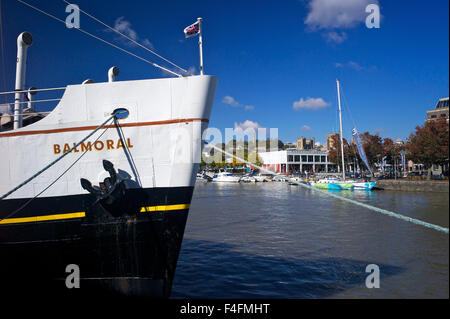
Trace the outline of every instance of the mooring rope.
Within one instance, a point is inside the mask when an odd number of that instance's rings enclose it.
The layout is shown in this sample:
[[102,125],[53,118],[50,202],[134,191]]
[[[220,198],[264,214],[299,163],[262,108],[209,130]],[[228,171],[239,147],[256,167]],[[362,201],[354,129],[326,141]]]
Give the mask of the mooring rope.
[[[55,179],[47,186],[41,191],[33,197],[31,198],[18,208],[14,211],[6,216],[0,218],[0,222],[3,220],[8,219],[12,217],[25,208],[32,202],[46,191],[51,187],[67,173],[70,169],[88,153],[88,149],[86,149],[70,166],[66,169]],[[93,145],[106,133],[109,127],[108,125],[105,130],[99,135],[93,143]]]
[[[124,34],[115,28],[112,27],[108,25],[92,15],[88,13],[80,8],[79,7],[79,11],[85,14],[85,15],[103,25],[112,31],[118,34],[133,43],[151,53],[165,61],[175,67],[188,74],[188,75],[192,75],[190,72],[181,67],[169,60],[160,55],[149,48],[138,42],[132,38]],[[61,0],[64,2],[69,5],[71,5],[71,3],[66,0]]]
[[44,172],[54,165],[70,153],[76,148],[82,144],[85,141],[108,123],[114,118],[117,116],[117,113],[115,112],[105,121],[99,126],[96,128],[78,143],[71,148],[71,149],[60,156],[42,169],[26,180],[11,190],[0,197],[0,201],[4,199],[16,191],[24,186]]
[[[91,37],[111,46],[121,51],[137,58],[155,67],[179,77],[183,76],[179,74],[161,66],[157,64],[139,56],[114,44],[105,40],[86,31],[80,28],[73,28]],[[64,24],[66,24],[66,22],[59,18],[26,2],[22,0],[15,0],[31,8],[52,18]]]
[[352,204],[357,205],[382,214],[418,225],[439,231],[448,234],[450,229],[437,225],[433,224],[417,219],[406,216],[390,211],[359,202],[355,200],[334,194],[297,181],[293,179],[288,177],[263,168],[223,150],[211,144],[204,143],[208,145],[217,150],[242,162],[257,168],[260,170],[272,175],[278,176],[290,182],[318,193],[330,196],[337,199],[348,202]]

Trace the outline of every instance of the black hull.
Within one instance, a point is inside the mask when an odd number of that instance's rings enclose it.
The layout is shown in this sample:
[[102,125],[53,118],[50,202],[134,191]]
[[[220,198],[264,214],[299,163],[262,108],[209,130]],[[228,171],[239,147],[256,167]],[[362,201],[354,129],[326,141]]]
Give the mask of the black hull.
[[[20,294],[29,293],[43,295],[95,295],[99,293],[113,295],[162,297],[169,297],[193,191],[193,187],[178,187],[172,188],[132,189],[124,191],[123,197],[119,202],[109,206],[96,201],[93,195],[79,195],[36,199],[14,216],[7,216],[27,200],[5,200],[0,202],[0,286],[3,291]],[[78,265],[80,272],[80,288],[67,289],[66,278],[71,274],[66,272],[66,267],[72,264]]]

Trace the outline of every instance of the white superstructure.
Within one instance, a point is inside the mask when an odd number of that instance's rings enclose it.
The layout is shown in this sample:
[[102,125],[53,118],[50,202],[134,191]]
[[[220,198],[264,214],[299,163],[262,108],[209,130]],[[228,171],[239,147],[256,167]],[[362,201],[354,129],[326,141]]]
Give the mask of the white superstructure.
[[[0,193],[4,194],[43,168],[81,140],[107,119],[115,109],[124,108],[130,112],[128,117],[119,121],[126,146],[121,141],[119,131],[114,124],[109,125],[105,133],[103,128],[82,145],[41,175],[7,198],[27,198],[35,196],[65,171],[84,151],[88,150],[84,156],[46,192],[42,196],[60,196],[85,193],[80,184],[80,178],[87,178],[96,184],[104,180],[107,174],[102,166],[102,159],[110,160],[123,177],[129,177],[131,186],[146,188],[159,187],[193,186],[195,182],[196,172],[200,160],[202,131],[207,128],[213,100],[217,79],[211,76],[193,76],[191,77],[97,83],[86,85],[69,85],[57,107],[43,119],[31,125],[14,130],[0,133],[0,148],[3,154],[0,158]],[[96,143],[94,142],[104,132]]]

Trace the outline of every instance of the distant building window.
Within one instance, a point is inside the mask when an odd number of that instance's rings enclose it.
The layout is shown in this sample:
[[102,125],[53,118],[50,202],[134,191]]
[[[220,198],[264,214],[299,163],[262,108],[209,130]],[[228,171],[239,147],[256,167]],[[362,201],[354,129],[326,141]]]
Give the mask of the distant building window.
[[308,156],[308,162],[313,162],[314,161],[313,158],[315,157],[311,156]]
[[431,115],[431,118],[437,118],[437,115]]
[[315,162],[320,162],[320,156],[317,156],[316,154],[315,158]]
[[447,117],[448,116],[444,113],[439,116],[443,118]]
[[436,107],[436,109],[443,108],[448,108],[449,106],[449,99],[445,99],[447,100],[442,100],[438,101],[438,103]]
[[300,155],[296,155],[294,158],[295,163],[296,162],[300,162]]
[[302,162],[307,162],[307,156],[306,155],[302,155],[301,158],[302,158]]
[[326,161],[326,156],[321,156],[321,162],[325,163]]
[[288,155],[288,162],[293,162],[293,156],[292,155]]

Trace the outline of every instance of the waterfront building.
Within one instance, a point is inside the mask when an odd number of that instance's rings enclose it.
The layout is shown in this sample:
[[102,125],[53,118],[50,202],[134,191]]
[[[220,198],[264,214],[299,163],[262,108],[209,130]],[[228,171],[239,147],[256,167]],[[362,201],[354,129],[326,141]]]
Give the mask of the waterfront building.
[[297,145],[296,143],[289,142],[285,142],[284,145],[283,149],[287,149],[292,148],[296,149]]
[[315,138],[309,138],[307,139],[302,136],[298,139],[297,140],[296,145],[297,150],[310,150],[314,149],[315,143]]
[[329,172],[336,169],[336,165],[334,163],[330,163],[328,159],[328,151],[314,150],[307,150],[287,149],[282,151],[264,152],[258,153],[259,158],[261,159],[263,168],[278,173],[302,173],[306,171],[311,172]]
[[434,121],[438,119],[442,118],[446,119],[447,123],[449,122],[449,97],[445,97],[447,98],[442,98],[438,100],[437,104],[434,110],[427,111],[427,121]]

